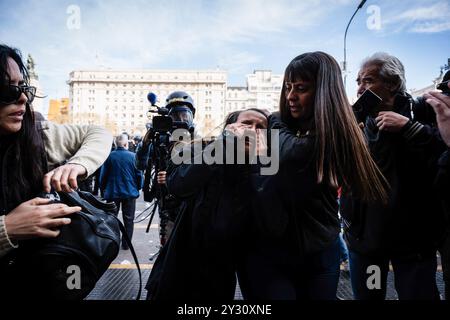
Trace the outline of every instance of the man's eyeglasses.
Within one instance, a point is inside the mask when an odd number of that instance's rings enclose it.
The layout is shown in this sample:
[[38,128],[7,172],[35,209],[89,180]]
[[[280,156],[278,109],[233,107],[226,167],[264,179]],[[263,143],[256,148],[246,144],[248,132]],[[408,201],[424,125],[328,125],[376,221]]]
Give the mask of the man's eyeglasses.
[[28,103],[31,103],[33,101],[36,94],[36,87],[28,86],[5,85],[0,85],[0,104],[6,105],[7,104],[14,104],[18,102],[20,98],[22,93],[24,93],[28,100]]

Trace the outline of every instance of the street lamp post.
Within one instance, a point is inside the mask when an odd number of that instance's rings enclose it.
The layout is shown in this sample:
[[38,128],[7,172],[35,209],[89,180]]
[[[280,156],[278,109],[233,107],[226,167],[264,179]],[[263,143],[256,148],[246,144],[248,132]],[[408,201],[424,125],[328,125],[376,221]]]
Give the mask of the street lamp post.
[[367,0],[362,0],[361,2],[350,19],[347,25],[344,36],[344,59],[342,69],[343,69],[344,77],[344,85],[346,89],[347,68],[346,51],[346,43],[347,33],[350,25],[352,21],[359,9],[361,9],[364,5],[366,1]]

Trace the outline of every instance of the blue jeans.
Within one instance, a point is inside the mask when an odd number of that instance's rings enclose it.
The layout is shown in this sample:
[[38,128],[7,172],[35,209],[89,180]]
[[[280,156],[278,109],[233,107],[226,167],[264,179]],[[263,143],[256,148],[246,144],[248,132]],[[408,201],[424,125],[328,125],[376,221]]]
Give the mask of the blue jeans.
[[279,253],[284,249],[279,247],[277,253],[257,252],[252,252],[246,255],[244,262],[238,273],[239,282],[244,299],[249,300],[294,300],[298,299],[317,300],[335,300],[340,273],[340,261],[339,238],[335,238],[337,239],[327,248],[317,253],[308,255],[301,258],[287,252]]
[[[350,250],[349,255],[350,275],[353,292],[355,300],[384,300],[386,296],[387,278],[390,260],[394,271],[395,285],[399,300],[440,300],[439,293],[436,283],[436,275],[437,263],[436,254],[429,254],[427,257],[418,255],[413,258],[390,258],[386,256],[379,256],[363,255]],[[380,271],[380,289],[376,288],[370,289],[367,282],[372,283],[374,271],[368,270],[368,266],[378,266]]]
[[343,238],[343,234],[341,232],[339,235],[340,253],[340,262],[342,263],[348,260],[349,256],[349,254],[347,246]]

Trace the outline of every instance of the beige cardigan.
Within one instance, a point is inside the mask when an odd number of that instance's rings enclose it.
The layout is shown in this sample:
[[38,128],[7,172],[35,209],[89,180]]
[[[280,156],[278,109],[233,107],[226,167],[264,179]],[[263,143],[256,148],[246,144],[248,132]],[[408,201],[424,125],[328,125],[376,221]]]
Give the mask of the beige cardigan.
[[[86,168],[87,174],[84,178],[89,176],[95,172],[103,163],[107,158],[111,150],[112,136],[109,132],[102,128],[97,126],[66,125],[59,125],[46,121],[42,122],[43,133],[49,168],[50,170],[67,160],[67,164],[79,164]],[[0,258],[12,249],[17,247],[9,239],[4,223],[5,216],[0,216]]]

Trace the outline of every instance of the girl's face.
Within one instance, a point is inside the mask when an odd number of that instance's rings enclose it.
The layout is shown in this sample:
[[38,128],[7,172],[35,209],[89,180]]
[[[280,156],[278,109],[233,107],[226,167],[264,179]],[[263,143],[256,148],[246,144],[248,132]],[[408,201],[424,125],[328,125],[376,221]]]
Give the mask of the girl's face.
[[267,129],[268,125],[267,118],[257,111],[249,110],[250,111],[245,111],[240,114],[237,119],[236,124],[243,126],[246,132],[248,130],[254,133],[249,136],[255,139],[245,140],[245,153],[249,154],[251,148],[255,147],[258,155],[258,148],[266,145],[263,143],[264,137],[261,133],[261,129]]
[[303,120],[309,120],[313,116],[314,112],[315,90],[314,84],[309,81],[298,80],[294,82],[285,81],[285,95],[286,101],[290,111],[291,116],[295,119]]
[[267,129],[268,124],[267,123],[267,118],[263,116],[260,112],[250,110],[248,111],[243,111],[238,117],[236,123],[243,124],[247,126],[249,130],[255,131],[258,129]]
[[[17,101],[5,105],[0,103],[0,135],[5,135],[12,134],[17,132],[21,129],[22,125],[23,118],[26,110],[26,106],[27,98],[23,91]],[[9,90],[9,85],[20,86],[25,85],[23,77],[21,73],[18,65],[12,58],[8,58],[8,67],[7,71],[10,77],[10,83],[6,83],[7,79],[0,79],[0,80],[4,82],[0,85],[0,90]]]
[[267,129],[268,125],[267,119],[264,115],[259,112],[251,110],[241,112],[236,120],[236,122],[229,124],[224,129],[234,134],[238,139],[244,139],[245,146],[245,150],[238,150],[243,151],[248,155],[251,148],[256,148],[256,152],[262,151],[263,148],[266,148],[265,136],[262,131],[262,129]]

